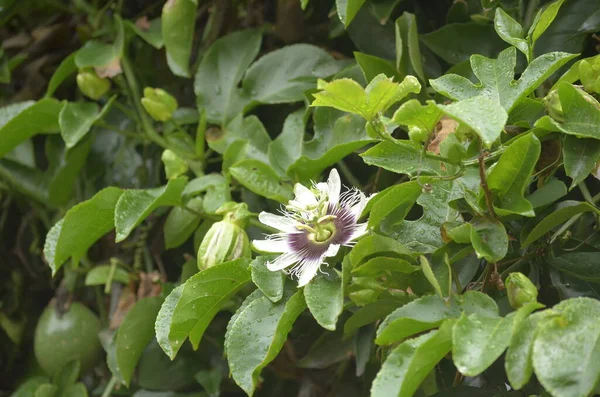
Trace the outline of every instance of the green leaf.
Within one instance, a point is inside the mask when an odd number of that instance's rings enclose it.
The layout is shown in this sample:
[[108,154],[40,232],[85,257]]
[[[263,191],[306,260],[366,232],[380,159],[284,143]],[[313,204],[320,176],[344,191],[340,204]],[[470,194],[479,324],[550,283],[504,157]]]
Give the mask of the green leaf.
[[580,138],[589,138],[600,139],[600,132],[597,127],[600,122],[600,109],[597,107],[599,103],[592,98],[588,100],[583,92],[578,89],[571,84],[564,82],[558,83],[558,92],[564,118],[564,122],[557,122],[549,116],[544,116],[535,123],[535,127],[541,128],[546,130],[563,132],[563,133],[576,136]]
[[[600,302],[594,299],[586,298],[576,298],[564,301],[553,307],[552,312],[557,314],[544,320],[541,324],[533,345],[533,366],[538,379],[544,388],[556,397],[584,397],[590,395],[594,389],[600,374],[600,345],[598,341],[600,337],[600,328],[596,322],[600,314]],[[565,365],[565,363],[577,363],[574,365]]]
[[564,223],[576,215],[587,212],[595,212],[596,214],[600,214],[600,210],[586,202],[565,201],[561,203],[563,207],[545,217],[538,223],[535,226],[529,233],[522,243],[522,247],[524,248],[537,240],[558,226]]
[[271,271],[267,268],[266,263],[273,258],[266,256],[260,256],[253,260],[250,265],[252,282],[258,287],[262,293],[275,303],[282,299],[286,277],[282,271]]
[[502,40],[514,46],[528,58],[529,58],[529,45],[524,36],[524,32],[522,26],[508,14],[499,7],[496,10],[494,18],[494,26],[496,31]]
[[475,22],[469,22],[465,23],[460,23],[446,24],[436,31],[419,36],[421,41],[432,51],[449,64],[454,65],[467,60],[474,54],[481,54],[485,56],[492,56],[497,54],[506,47],[505,43],[498,37],[491,24],[483,24]]
[[195,76],[194,91],[197,97],[197,106],[206,110],[207,122],[218,124],[222,126],[226,124],[242,111],[248,102],[248,98],[242,98],[238,88],[238,83],[254,59],[258,54],[262,39],[260,31],[256,30],[245,30],[236,32],[223,37],[214,42],[204,55]]
[[422,135],[428,136],[434,131],[438,121],[442,118],[443,114],[441,110],[437,108],[434,101],[427,101],[427,105],[422,105],[418,100],[412,99],[402,104],[394,114],[392,119],[394,123],[408,126],[409,135],[423,136]]
[[360,328],[384,318],[394,311],[394,310],[410,301],[408,296],[401,297],[393,296],[389,296],[387,297],[378,299],[378,300],[363,307],[354,312],[344,325],[344,337],[348,337]]
[[114,213],[117,202],[123,193],[121,189],[110,187],[100,191],[92,198],[75,206],[68,210],[64,217],[53,226],[48,233],[44,246],[44,256],[51,268],[53,276],[70,256],[76,264],[87,250],[91,246],[101,237],[114,228]]
[[213,173],[200,176],[190,181],[183,190],[182,197],[184,200],[188,200],[202,193],[205,193],[202,205],[204,211],[213,214],[223,204],[231,199],[228,181],[220,174]]
[[154,337],[153,325],[162,303],[161,297],[151,297],[139,300],[127,314],[118,329],[116,339],[116,354],[117,366],[125,384],[129,387],[130,382],[138,362],[144,350],[148,344]]
[[307,354],[296,362],[296,366],[300,368],[319,369],[324,369],[347,359],[351,355],[355,349],[355,338],[343,339],[340,332],[325,332],[311,345]]
[[120,242],[127,238],[133,229],[138,225],[153,211],[157,208],[163,206],[176,206],[180,204],[181,198],[181,194],[187,181],[187,178],[177,178],[169,180],[166,186],[156,188],[140,190],[126,190],[121,196],[116,204],[114,216],[114,223],[116,230],[116,236],[115,241]]
[[49,383],[44,383],[46,384],[42,384],[35,390],[35,394],[34,397],[57,397],[59,392],[59,388],[58,387],[54,385]]
[[426,295],[411,302],[399,308],[392,313],[382,322],[377,331],[376,343],[380,345],[388,345],[424,331],[437,327],[446,319],[459,318],[464,311],[468,314],[477,313],[484,317],[498,318],[498,309],[496,304],[488,295],[473,291],[469,291],[460,297],[453,296],[447,301],[436,295]]
[[60,65],[56,69],[53,74],[49,82],[45,97],[50,97],[54,94],[56,90],[70,75],[74,74],[77,70],[75,63],[75,57],[76,53],[73,53],[61,61]]
[[494,143],[499,137],[508,119],[508,114],[500,104],[495,100],[485,96],[476,96],[447,105],[435,105],[445,114],[471,128],[482,140],[486,147],[491,148]]
[[473,55],[470,59],[472,70],[481,83],[476,85],[466,78],[453,74],[448,74],[430,81],[431,86],[442,95],[455,100],[463,100],[478,96],[483,96],[498,101],[509,114],[518,101],[531,93],[551,75],[576,55],[560,52],[556,52],[545,54],[533,60],[528,66],[517,81],[514,80],[514,71],[516,64],[516,50],[513,46],[501,52],[496,59],[487,58],[481,55]]
[[506,256],[508,249],[508,237],[504,225],[500,222],[486,218],[478,217],[474,217],[469,223],[465,223],[455,228],[447,230],[448,236],[457,243],[471,243],[476,252],[478,258],[483,258],[489,262],[494,263]]
[[257,297],[248,304],[243,306],[230,321],[225,341],[225,349],[228,359],[231,375],[236,383],[250,396],[252,396],[258,383],[260,373],[277,355],[285,342],[295,320],[306,308],[305,300],[301,290],[296,292],[294,287],[289,287],[284,293],[284,298],[275,304],[265,296]]
[[170,69],[176,76],[189,77],[189,65],[193,39],[196,15],[197,0],[172,0],[165,3],[162,12],[161,20],[162,22],[162,35],[167,56],[167,62]]
[[130,21],[124,21],[125,25],[127,26],[140,37],[155,48],[160,50],[164,45],[162,30],[162,18],[157,18],[149,21],[147,26],[138,26],[137,24]]
[[74,60],[77,68],[81,69],[89,67],[104,68],[112,64],[120,65],[120,60],[123,54],[125,37],[124,27],[121,18],[115,15],[116,38],[112,44],[108,44],[95,40],[90,40],[86,42],[82,48],[77,51]]
[[424,70],[423,71],[422,57],[419,44],[419,38],[416,19],[415,15],[405,11],[395,22],[396,56],[396,68],[405,74],[416,74],[422,81],[426,81]]
[[49,383],[49,379],[45,376],[32,376],[27,379],[22,383],[18,387],[13,393],[10,397],[30,397],[34,395],[37,388],[43,384]]
[[81,365],[79,360],[72,360],[65,364],[64,367],[60,371],[58,375],[54,377],[53,382],[55,385],[62,389],[66,388],[75,384],[80,375]]
[[371,397],[412,397],[423,381],[445,355],[449,353],[452,347],[452,333],[453,321],[445,321],[439,329],[420,336],[414,339],[407,340],[391,351],[374,381],[371,390]]
[[528,34],[528,38],[533,45],[539,38],[548,28],[555,18],[564,0],[558,0],[547,7],[537,15],[529,30]]
[[62,389],[61,397],[88,397],[88,394],[86,386],[82,383],[80,382],[73,385],[68,386],[68,387],[63,390]]
[[292,184],[282,179],[267,165],[257,160],[242,160],[229,168],[230,174],[244,186],[253,192],[257,194],[286,204],[293,196]]
[[364,75],[367,82],[369,82],[374,79],[377,75],[382,74],[386,75],[388,77],[394,77],[398,82],[401,78],[393,64],[389,61],[378,57],[358,52],[353,52],[354,56]]
[[315,319],[322,327],[330,331],[335,331],[337,321],[343,310],[344,298],[341,278],[335,269],[329,269],[313,279],[310,283],[305,286],[304,291],[307,306]]
[[[600,258],[596,252],[568,252],[556,257],[550,257],[548,262],[553,266],[562,271],[581,279],[596,282],[600,281]],[[596,213],[598,210],[594,210]]]
[[369,226],[373,227],[378,225],[383,221],[390,224],[402,222],[406,216],[422,193],[422,188],[417,181],[410,181],[392,187],[386,191],[384,196],[379,198],[372,207],[369,218]]
[[[504,152],[498,161],[489,173],[487,179],[487,183],[495,198],[494,203],[494,208],[497,214],[502,216],[510,214],[519,214],[525,216],[535,216],[531,203],[524,198],[524,193],[531,180],[531,176],[541,152],[541,143],[535,135],[530,133],[517,138]],[[480,202],[484,200],[483,193],[480,193]]]
[[551,178],[542,186],[540,187],[526,198],[531,202],[533,208],[537,210],[545,207],[557,201],[568,194],[566,185],[561,181],[555,178]]
[[446,257],[442,260],[442,264],[434,270],[425,256],[420,256],[421,269],[425,277],[433,287],[435,291],[440,298],[446,298],[450,295],[452,288],[452,282],[451,267],[448,258]]
[[453,330],[453,347],[452,352],[454,364],[461,373],[468,376],[476,376],[480,374],[496,361],[509,345],[513,331],[527,315],[534,310],[544,306],[537,303],[531,303],[502,318],[494,318],[482,316],[478,314],[465,315],[464,313],[456,323]]
[[273,51],[262,57],[248,68],[245,73],[242,86],[243,96],[249,98],[256,103],[274,104],[300,101],[304,99],[304,92],[314,88],[316,84],[317,77],[325,77],[335,74],[339,68],[329,53],[315,46],[306,44],[295,44]]
[[313,94],[315,99],[310,106],[321,106],[332,107],[342,111],[348,112],[360,115],[368,121],[372,120],[381,112],[383,112],[410,93],[418,93],[421,87],[417,79],[412,76],[407,76],[401,83],[397,83],[381,74],[375,77],[365,89],[352,79],[344,78],[335,80],[322,86],[320,92]]
[[409,141],[402,141],[398,140],[393,142],[389,141],[382,142],[370,148],[360,155],[366,164],[380,167],[389,171],[413,176],[418,174],[420,169],[421,174],[437,175],[442,173],[441,162],[427,157],[423,159],[422,150],[423,149]]
[[85,280],[85,286],[98,285],[105,285],[109,279],[115,282],[118,282],[126,285],[130,282],[129,274],[126,270],[116,266],[113,270],[111,265],[101,265],[93,267],[86,275]]
[[354,268],[356,268],[375,256],[383,255],[407,258],[411,258],[413,254],[409,249],[396,240],[391,238],[375,234],[371,234],[359,240],[357,244],[353,248],[349,254],[349,258]]
[[582,138],[578,138],[577,136],[567,135],[563,142],[562,149],[564,166],[566,174],[573,179],[571,186],[572,189],[587,177],[593,171],[600,156],[600,141],[596,139]]
[[51,133],[55,133],[59,131],[58,115],[62,107],[62,103],[52,98],[45,98],[37,102],[29,101],[14,104],[0,108],[0,158],[5,155],[21,143],[37,134]]
[[415,272],[419,270],[419,267],[414,265],[407,261],[402,259],[384,256],[380,256],[368,260],[364,263],[356,267],[352,271],[352,275],[361,277],[368,276],[376,276],[392,272],[397,272],[407,274]]
[[173,290],[166,299],[161,308],[156,319],[155,327],[157,340],[165,353],[173,359],[188,336],[193,345],[197,347],[204,332],[214,317],[228,301],[233,296],[250,281],[250,273],[247,269],[248,261],[244,259],[233,261],[211,267],[192,276],[182,285]]
[[164,225],[163,231],[166,249],[178,247],[187,241],[197,228],[201,220],[201,216],[197,214],[203,212],[203,204],[204,200],[200,197],[194,197],[187,202],[184,207],[174,207],[168,215]]
[[517,390],[523,388],[529,380],[533,372],[532,356],[533,344],[536,335],[540,329],[539,324],[545,319],[552,316],[552,312],[547,310],[530,315],[517,325],[513,332],[505,358],[505,367],[507,376],[512,387]]
[[89,131],[93,124],[98,120],[99,108],[97,104],[92,102],[66,102],[59,114],[59,124],[62,136],[68,148],[72,147]]
[[365,0],[336,0],[337,13],[344,26],[348,27],[362,6],[365,2]]

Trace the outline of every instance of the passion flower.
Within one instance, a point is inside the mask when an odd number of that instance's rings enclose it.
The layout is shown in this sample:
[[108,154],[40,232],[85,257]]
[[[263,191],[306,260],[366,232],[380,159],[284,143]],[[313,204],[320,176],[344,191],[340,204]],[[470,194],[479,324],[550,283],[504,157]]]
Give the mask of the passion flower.
[[282,210],[282,216],[261,211],[258,218],[261,223],[281,231],[268,236],[263,240],[253,240],[253,247],[260,252],[282,254],[266,265],[271,272],[286,269],[288,273],[299,279],[299,287],[306,285],[316,274],[322,264],[326,263],[326,258],[335,256],[341,246],[352,246],[355,240],[367,232],[367,223],[357,223],[369,199],[360,190],[353,188],[341,193],[341,182],[337,170],[333,169],[330,173],[327,182],[318,183],[309,188],[297,183],[294,188],[295,197]]

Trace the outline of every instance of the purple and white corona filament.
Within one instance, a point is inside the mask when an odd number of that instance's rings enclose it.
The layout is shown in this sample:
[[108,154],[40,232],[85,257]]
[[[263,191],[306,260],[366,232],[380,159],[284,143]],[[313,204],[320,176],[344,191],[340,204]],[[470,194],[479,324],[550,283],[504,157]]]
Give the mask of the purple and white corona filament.
[[306,285],[316,274],[322,264],[326,263],[326,258],[336,256],[341,245],[352,246],[357,238],[366,233],[367,223],[358,223],[359,218],[369,199],[358,189],[353,188],[341,193],[341,182],[337,170],[332,169],[326,182],[314,184],[311,189],[297,183],[294,188],[295,198],[289,202],[282,211],[282,216],[261,211],[258,218],[260,222],[281,231],[279,233],[268,235],[265,240],[254,240],[253,245],[256,251],[281,254],[275,260],[267,263],[268,270],[275,271],[284,269],[299,279],[298,287]]

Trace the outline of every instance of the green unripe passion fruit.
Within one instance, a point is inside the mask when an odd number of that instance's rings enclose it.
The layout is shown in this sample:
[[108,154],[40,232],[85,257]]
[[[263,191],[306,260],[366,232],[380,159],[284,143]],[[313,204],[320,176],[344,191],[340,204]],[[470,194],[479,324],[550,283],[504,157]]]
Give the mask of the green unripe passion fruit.
[[85,373],[96,365],[102,357],[103,351],[97,335],[101,327],[98,317],[84,305],[77,303],[72,303],[67,312],[61,315],[56,309],[54,302],[51,302],[45,309],[39,320],[35,331],[34,342],[34,353],[42,369],[51,375],[58,373],[69,361],[79,360],[81,364],[81,373]]

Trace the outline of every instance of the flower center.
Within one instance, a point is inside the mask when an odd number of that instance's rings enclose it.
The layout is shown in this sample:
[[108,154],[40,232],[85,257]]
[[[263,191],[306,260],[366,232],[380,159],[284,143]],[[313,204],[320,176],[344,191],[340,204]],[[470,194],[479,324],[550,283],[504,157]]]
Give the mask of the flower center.
[[324,222],[318,222],[314,224],[311,228],[312,229],[309,234],[309,239],[315,242],[320,243],[324,243],[328,241],[335,234],[336,230],[335,224],[334,224],[333,220],[328,219]]

